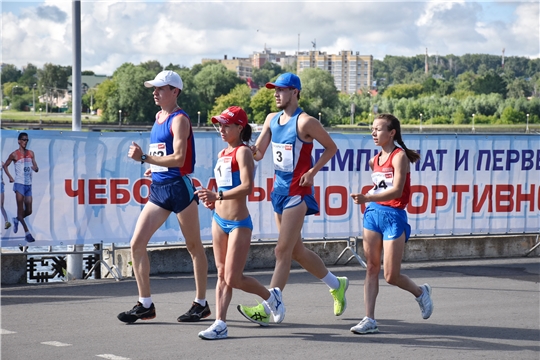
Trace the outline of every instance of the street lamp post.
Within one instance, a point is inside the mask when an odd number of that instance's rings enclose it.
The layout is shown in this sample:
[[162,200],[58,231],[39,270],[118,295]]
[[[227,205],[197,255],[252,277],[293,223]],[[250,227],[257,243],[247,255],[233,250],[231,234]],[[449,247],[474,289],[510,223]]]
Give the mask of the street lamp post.
[[200,111],[197,112],[198,116],[198,120],[197,127],[201,128],[200,127]]
[[36,84],[33,84],[32,88],[33,98],[33,107],[32,109],[34,117],[35,115],[35,90]]
[[422,120],[423,114],[422,113],[418,114],[420,115],[420,132],[422,132]]
[[474,120],[475,118],[475,114],[472,114],[472,131],[474,134],[475,130],[475,124]]
[[119,110],[119,126],[123,125],[122,124],[122,110]]
[[319,122],[321,122],[321,114],[322,116],[321,112],[318,113],[319,117]]
[[529,114],[526,114],[527,121],[526,122],[526,133],[529,133]]
[[13,99],[14,95],[13,94],[14,89],[19,87],[20,86],[16,85],[12,87],[11,95],[10,104],[10,109],[13,110],[13,105],[12,107]]
[[41,106],[39,110],[40,112],[40,126],[42,123],[42,110]]

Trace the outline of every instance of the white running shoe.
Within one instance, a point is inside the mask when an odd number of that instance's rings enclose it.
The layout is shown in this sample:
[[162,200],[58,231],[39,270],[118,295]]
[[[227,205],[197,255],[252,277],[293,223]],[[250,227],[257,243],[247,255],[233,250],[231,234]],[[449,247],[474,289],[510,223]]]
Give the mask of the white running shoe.
[[277,287],[268,290],[274,295],[274,300],[271,304],[265,301],[266,305],[270,308],[275,323],[281,323],[284,319],[286,310],[282,298],[282,294],[281,290]]
[[350,331],[357,334],[365,334],[378,333],[379,331],[376,320],[370,318],[366,316],[357,325],[353,327],[351,327]]
[[418,303],[420,307],[422,314],[423,319],[428,319],[431,315],[433,311],[434,306],[431,297],[431,287],[427,283],[419,287],[421,287],[423,291],[423,292],[416,300]]
[[227,338],[228,334],[228,331],[226,323],[221,320],[215,320],[215,321],[210,327],[203,331],[199,332],[198,336],[202,339],[208,340],[223,339]]

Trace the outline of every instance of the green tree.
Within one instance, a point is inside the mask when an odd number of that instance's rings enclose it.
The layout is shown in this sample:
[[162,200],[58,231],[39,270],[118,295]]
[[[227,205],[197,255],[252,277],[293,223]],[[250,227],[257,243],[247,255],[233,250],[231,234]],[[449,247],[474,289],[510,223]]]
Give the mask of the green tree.
[[251,90],[247,84],[239,84],[229,93],[225,95],[221,95],[216,99],[214,107],[211,112],[211,115],[214,116],[221,113],[222,111],[231,106],[240,106],[245,110],[249,117],[251,113],[250,105],[251,101]]
[[300,96],[299,106],[310,115],[317,117],[320,111],[323,115],[323,123],[328,124],[340,121],[339,116],[336,117],[333,110],[338,103],[338,92],[332,76],[329,72],[316,68],[309,68],[301,72],[299,76],[301,80],[302,88]]
[[34,84],[36,84],[36,88],[37,88],[38,78],[38,68],[34,65],[30,63],[23,69],[23,70],[22,74],[18,81],[18,83],[28,87],[31,89]]
[[484,94],[497,93],[502,95],[506,95],[506,85],[502,77],[493,70],[489,70],[484,76],[478,77],[472,86],[473,91],[478,94]]
[[255,68],[252,75],[252,79],[258,86],[262,87],[273,78],[281,73],[282,73],[282,68],[278,65],[274,63],[270,62],[266,62],[260,69]]
[[418,96],[422,91],[424,87],[420,84],[398,84],[387,87],[382,96],[384,97],[398,99],[403,98],[414,98]]
[[274,90],[269,89],[265,88],[262,88],[251,98],[250,107],[252,111],[252,121],[258,124],[263,124],[268,114],[274,112],[278,111],[275,101],[274,94]]
[[225,66],[221,64],[210,64],[203,67],[194,77],[194,84],[200,101],[201,113],[207,113],[212,109],[215,101],[219,96],[227,94],[238,84],[245,83],[233,71],[227,70]]
[[[97,86],[95,97],[95,108],[102,110],[102,119],[105,121],[113,121],[117,120],[117,114],[118,108],[113,105],[118,103],[118,87],[116,81],[112,79],[107,79]],[[111,107],[116,110],[108,110]],[[108,106],[111,102],[112,106]]]
[[22,72],[15,67],[15,65],[11,64],[3,64],[1,70],[0,80],[2,84],[11,83],[9,82],[17,83],[19,79],[21,76]]

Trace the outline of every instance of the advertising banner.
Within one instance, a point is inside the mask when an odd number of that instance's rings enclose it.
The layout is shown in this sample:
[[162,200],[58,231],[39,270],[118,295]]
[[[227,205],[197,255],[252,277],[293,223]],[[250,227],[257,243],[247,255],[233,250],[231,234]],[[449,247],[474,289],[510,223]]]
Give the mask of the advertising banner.
[[[406,134],[402,137],[408,147],[421,153],[421,161],[411,165],[411,200],[407,209],[413,235],[536,233],[540,227],[540,138],[534,135],[510,135]],[[129,146],[134,141],[145,149],[149,147],[149,133],[132,132],[122,133],[27,131],[29,136],[28,149],[34,151],[39,172],[32,172],[32,213],[25,219],[36,243],[26,244],[22,227],[15,234],[13,224],[8,230],[2,229],[1,247],[24,245],[41,246],[103,243],[129,243],[137,218],[148,197],[150,179],[143,176],[146,166],[127,157]],[[354,205],[350,193],[366,192],[373,186],[368,162],[378,151],[370,135],[330,133],[340,150],[315,178],[315,195],[320,205],[320,213],[306,218],[303,230],[304,238],[333,238],[361,235],[364,206]],[[255,189],[248,199],[248,206],[254,223],[253,240],[277,238],[277,230],[270,200],[273,178],[272,152],[267,151],[265,158],[256,164]],[[193,179],[195,185],[216,189],[213,171],[218,152],[226,146],[217,132],[195,132],[196,164]],[[172,214],[152,238],[153,242],[182,242],[183,238],[176,217]],[[13,185],[4,173],[4,208],[12,225],[17,209]],[[17,131],[3,130],[2,134],[1,155],[3,163],[18,148]],[[211,240],[212,212],[200,204],[199,209],[202,239]],[[323,150],[316,142],[312,156],[316,162]],[[12,163],[8,169],[13,176],[15,171]]]

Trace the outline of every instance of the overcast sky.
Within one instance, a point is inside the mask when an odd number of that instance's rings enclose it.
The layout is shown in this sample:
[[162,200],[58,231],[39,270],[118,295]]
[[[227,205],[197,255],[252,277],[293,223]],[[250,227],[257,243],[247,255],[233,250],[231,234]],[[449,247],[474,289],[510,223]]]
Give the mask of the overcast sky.
[[[429,55],[461,55],[469,53],[501,55],[504,47],[506,56],[524,56],[538,59],[540,55],[539,0],[523,1],[326,1],[322,2],[254,1],[235,2],[231,1],[210,2],[178,1],[94,1],[82,0],[81,4],[82,50],[82,70],[93,70],[98,74],[111,75],[117,67],[126,62],[137,64],[150,60],[158,60],[163,66],[172,63],[190,67],[201,62],[201,58],[247,57],[254,52],[269,48],[274,52],[284,51],[288,54],[315,49],[333,54],[343,50],[350,50],[382,60],[385,55],[412,56],[425,53],[427,47]],[[72,0],[21,1],[8,1],[2,0],[2,63],[14,64],[20,69],[29,62],[39,67],[46,63],[72,66]]]

